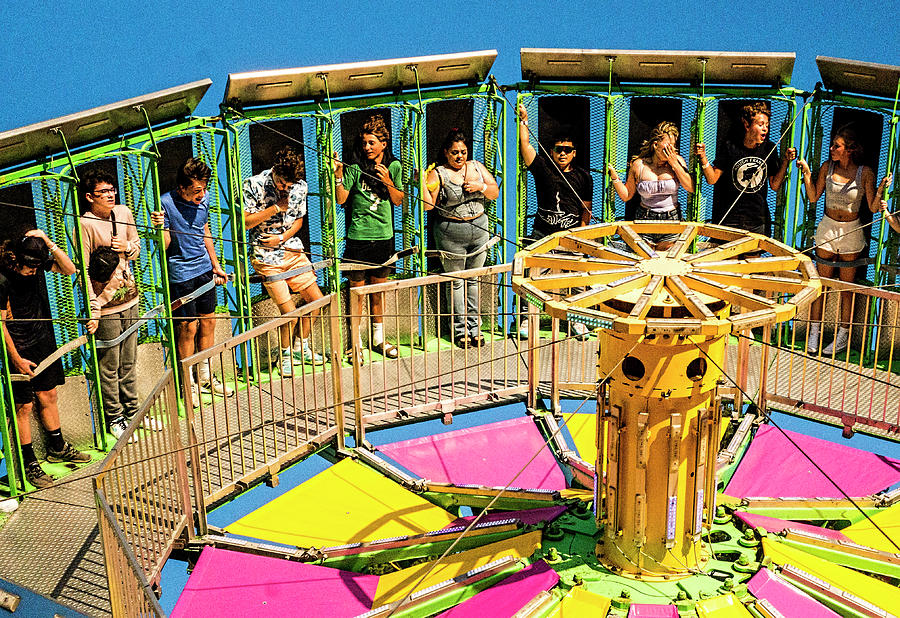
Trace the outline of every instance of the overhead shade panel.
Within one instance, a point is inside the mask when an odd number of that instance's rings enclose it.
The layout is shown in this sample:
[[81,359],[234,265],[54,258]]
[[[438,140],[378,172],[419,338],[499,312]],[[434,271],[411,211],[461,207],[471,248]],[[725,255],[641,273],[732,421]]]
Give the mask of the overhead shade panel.
[[900,81],[900,67],[831,57],[817,56],[816,61],[824,85],[828,90],[864,94],[894,99],[897,93],[898,81]]
[[156,125],[191,115],[212,82],[208,78],[187,84],[128,99],[100,107],[0,133],[0,168],[64,152],[63,143],[58,132],[63,134],[70,149],[120,136],[146,127],[146,121],[141,109],[145,110],[151,124]]
[[707,83],[770,85],[782,85],[790,83],[795,57],[795,53],[767,53],[699,51],[654,51],[563,49],[540,49],[524,48],[521,52],[522,79],[541,81],[563,81],[608,82],[611,68],[614,81],[634,83],[698,83],[703,79],[705,62],[705,79]]
[[314,99],[327,94],[337,97],[372,92],[414,88],[418,85],[423,88],[440,85],[484,82],[497,55],[496,49],[483,51],[339,64],[229,74],[223,101],[229,105],[241,107]]

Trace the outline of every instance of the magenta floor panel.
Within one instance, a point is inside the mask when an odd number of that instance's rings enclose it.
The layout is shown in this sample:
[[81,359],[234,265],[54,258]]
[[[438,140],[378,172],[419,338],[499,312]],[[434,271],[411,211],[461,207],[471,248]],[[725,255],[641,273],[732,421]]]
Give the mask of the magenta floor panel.
[[440,618],[484,618],[490,616],[513,616],[527,603],[538,594],[555,586],[559,580],[559,576],[551,567],[540,560],[483,591],[457,606],[441,614]]
[[628,618],[679,618],[679,614],[677,608],[673,605],[639,604],[633,604],[629,607]]
[[784,616],[810,618],[837,618],[839,615],[798,589],[772,575],[768,568],[763,568],[748,581],[748,589],[754,597],[764,600]]
[[214,548],[205,547],[184,590],[171,614],[171,618],[213,616],[355,616],[370,610],[378,582],[378,576],[358,574],[341,570]]
[[[843,498],[841,492],[775,427],[763,424],[759,429],[725,492],[734,498],[754,497]],[[806,453],[851,497],[863,497],[880,491],[900,481],[900,461],[847,446],[793,432],[785,432]]]
[[[566,487],[563,473],[532,418],[524,417],[380,446],[380,451],[416,474],[435,482],[492,486],[507,486],[528,489],[562,490]],[[513,475],[524,467],[520,475],[513,479]],[[529,464],[536,452],[538,456]]]

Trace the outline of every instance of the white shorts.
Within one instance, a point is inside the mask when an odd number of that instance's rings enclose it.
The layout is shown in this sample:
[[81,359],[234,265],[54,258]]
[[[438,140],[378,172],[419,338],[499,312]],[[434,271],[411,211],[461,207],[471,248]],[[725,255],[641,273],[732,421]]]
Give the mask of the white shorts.
[[825,215],[814,234],[814,243],[816,247],[834,254],[843,255],[859,253],[866,247],[866,240],[859,219],[844,222],[835,220]]

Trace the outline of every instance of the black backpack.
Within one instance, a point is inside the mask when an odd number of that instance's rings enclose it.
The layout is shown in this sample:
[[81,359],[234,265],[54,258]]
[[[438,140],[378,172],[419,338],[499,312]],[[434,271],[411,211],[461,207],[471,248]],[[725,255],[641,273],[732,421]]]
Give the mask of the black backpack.
[[[99,283],[108,283],[118,266],[120,259],[120,255],[109,246],[101,246],[94,250],[89,257],[88,272],[90,279]],[[116,222],[114,214],[110,213],[112,224],[112,230],[113,236],[117,234]]]

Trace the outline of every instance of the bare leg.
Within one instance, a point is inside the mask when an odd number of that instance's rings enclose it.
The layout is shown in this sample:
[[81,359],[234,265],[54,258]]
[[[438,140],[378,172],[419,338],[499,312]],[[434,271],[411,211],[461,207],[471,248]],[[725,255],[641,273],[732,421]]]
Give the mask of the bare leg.
[[[313,284],[300,291],[300,295],[305,305],[316,300],[323,298],[323,294],[317,284]],[[302,338],[309,338],[312,326],[312,319],[319,315],[319,309],[301,319],[300,330]]]

